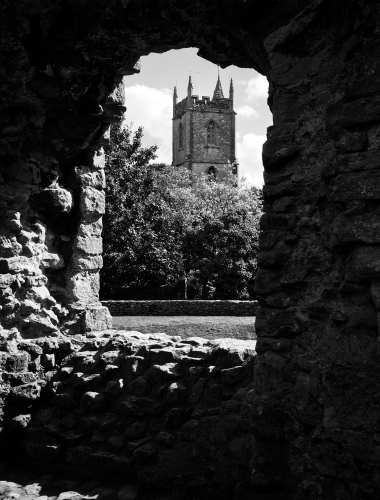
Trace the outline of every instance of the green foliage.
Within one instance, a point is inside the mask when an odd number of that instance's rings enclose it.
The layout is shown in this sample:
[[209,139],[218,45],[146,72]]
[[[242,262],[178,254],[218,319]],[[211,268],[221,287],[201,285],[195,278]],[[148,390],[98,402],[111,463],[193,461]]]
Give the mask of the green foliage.
[[164,215],[165,211],[164,201],[156,188],[156,171],[148,165],[156,156],[157,145],[147,148],[142,147],[141,142],[143,131],[141,127],[132,135],[130,128],[117,129],[112,127],[110,144],[106,151],[106,213],[104,219],[103,241],[104,245],[104,265],[101,275],[101,287],[102,295],[111,296],[116,293],[121,285],[155,285],[164,284],[169,276],[174,274],[177,260],[175,239],[168,234]]
[[256,267],[256,258],[258,246],[258,223],[261,212],[261,192],[255,188],[236,184],[236,177],[231,174],[225,176],[222,182],[216,183],[204,175],[193,179],[187,170],[149,162],[155,158],[156,146],[145,148],[141,147],[142,129],[140,128],[132,137],[130,129],[112,130],[110,146],[107,151],[106,173],[107,177],[106,200],[106,213],[104,221],[104,267],[101,275],[102,293],[110,297],[117,292],[118,284],[124,287],[134,285],[160,285],[172,283],[184,275],[204,292],[210,286],[215,289],[215,298],[234,299],[250,298]]

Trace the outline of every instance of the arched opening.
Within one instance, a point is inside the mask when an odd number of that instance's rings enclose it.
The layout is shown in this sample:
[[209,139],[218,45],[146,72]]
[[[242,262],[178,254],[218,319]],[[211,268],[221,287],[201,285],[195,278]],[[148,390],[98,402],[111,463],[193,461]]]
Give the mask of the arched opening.
[[[141,60],[141,73],[125,78],[127,111],[125,115],[126,121],[146,127],[148,137],[144,144],[149,147],[155,140],[159,145],[158,154],[160,159],[173,160],[174,166],[188,168],[194,177],[201,176],[220,182],[229,182],[229,175],[237,172],[235,154],[239,155],[254,134],[249,131],[260,132],[258,122],[262,125],[261,133],[253,137],[264,140],[267,115],[263,113],[266,106],[267,80],[251,70],[245,70],[233,67],[217,72],[217,66],[202,60],[196,54],[196,49],[184,49],[165,54],[146,56]],[[174,277],[174,265],[165,272],[160,272],[163,266],[154,260],[157,280],[146,271],[153,266],[154,257],[162,253],[157,251],[148,261],[149,249],[144,250],[144,271],[140,277],[131,272],[139,261],[137,252],[130,252],[134,260],[128,264],[126,258],[123,267],[129,270],[114,280],[114,274],[107,270],[110,263],[108,245],[101,277],[101,300],[143,298],[145,292],[147,298],[176,297],[176,291],[171,289],[182,274]],[[215,297],[239,300],[254,300],[254,271],[250,263],[239,290],[230,286],[230,293],[223,289],[219,275],[210,277],[209,284],[215,288]],[[248,179],[254,184],[262,171],[261,146],[259,141],[254,145],[259,160],[246,154],[242,162],[246,173],[257,172],[257,177]],[[194,289],[192,297],[202,297],[199,272],[195,278],[195,267],[190,268],[186,265],[190,288]],[[173,68],[177,69],[179,60],[186,60],[190,66],[181,72],[185,74],[185,81],[176,81],[177,77],[172,75]],[[187,74],[199,60],[202,71],[197,90],[197,82]],[[211,95],[216,84],[220,92],[228,97],[209,98],[205,97],[199,98],[200,88]],[[206,135],[213,144],[212,151],[206,148]],[[126,239],[126,244],[136,241],[136,232],[133,237]],[[172,97],[167,88],[173,84],[175,88]],[[108,243],[111,232],[105,231],[105,242]],[[190,92],[184,93],[185,85],[192,86]],[[129,230],[127,226],[122,232],[128,236]],[[237,269],[234,275],[237,283],[239,274]],[[259,89],[252,91],[253,81]],[[156,71],[158,67],[162,70],[158,78]],[[116,256],[116,249],[112,250],[112,257]],[[168,136],[171,125],[173,136]],[[170,254],[171,249],[161,247]],[[217,134],[219,123],[221,132]],[[235,114],[238,119],[235,127]],[[106,275],[110,277],[105,284]],[[234,148],[237,142],[237,154]],[[133,220],[142,220],[141,216]],[[196,260],[193,255],[193,267]],[[252,252],[253,261],[256,255]],[[168,230],[167,235],[173,233]]]
[[215,167],[214,166],[210,166],[207,170],[207,175],[210,181],[216,181],[217,177],[217,171]]
[[[259,70],[270,79],[269,103],[275,117],[263,150],[265,215],[261,221],[259,271],[256,281],[260,304],[257,327],[259,337],[254,384],[223,405],[221,413],[233,414],[224,428],[214,426],[217,416],[198,407],[193,414],[174,412],[168,423],[176,434],[185,419],[189,420],[181,435],[195,460],[201,455],[207,466],[190,486],[196,494],[208,477],[226,498],[250,496],[301,498],[311,494],[328,499],[332,491],[343,497],[375,496],[380,487],[378,478],[367,464],[376,463],[378,377],[379,257],[378,218],[379,211],[378,152],[378,39],[376,27],[378,2],[308,1],[270,2],[257,1],[191,2],[88,2],[61,1],[49,8],[45,2],[5,2],[2,14],[4,75],[1,120],[1,318],[6,346],[1,359],[7,358],[9,400],[25,403],[25,417],[34,395],[35,378],[40,372],[36,360],[42,348],[47,349],[46,367],[62,333],[74,334],[107,328],[106,312],[98,303],[104,185],[102,144],[110,123],[119,122],[125,110],[118,86],[123,76],[135,74],[140,55],[197,45],[201,55],[225,67],[231,64]],[[126,443],[105,438],[102,453],[88,456],[89,435],[64,432],[80,415],[69,415],[71,387],[52,427],[42,429],[38,452],[48,443],[47,463],[54,458],[73,466],[79,458],[84,471],[93,464],[112,472],[117,465],[124,478],[129,465],[119,451]],[[110,405],[116,392],[126,390],[120,381],[100,394],[91,391],[84,400],[82,410],[89,404]],[[199,445],[208,431],[225,448],[216,458],[218,474]],[[182,398],[174,365],[156,369],[157,379],[177,390],[166,398]],[[33,350],[22,341],[23,351],[15,353],[20,334],[28,337],[57,336],[57,343],[44,342]],[[123,408],[136,413],[135,401],[147,405],[154,424],[161,409],[139,393],[133,401],[127,400]],[[206,384],[200,375],[193,398],[223,393],[214,380]],[[236,386],[245,366],[221,368],[226,385]],[[64,455],[54,441],[61,435],[76,445],[73,454]],[[240,426],[254,432],[255,453],[250,455],[251,435],[244,440],[234,432]],[[197,378],[202,372],[202,346],[198,346],[197,365],[190,375]],[[238,426],[231,423],[242,406],[250,416]],[[141,459],[155,460],[151,445],[139,452]],[[123,362],[139,369],[139,359],[123,357]],[[96,383],[82,374],[72,384]],[[98,360],[112,359],[112,351],[104,351]],[[180,482],[188,471],[175,469]],[[116,368],[110,363],[100,379]],[[161,446],[172,446],[165,433]],[[232,360],[240,362],[240,352],[233,352]],[[28,374],[25,378],[16,374],[21,367]],[[166,350],[161,359],[176,358]],[[26,419],[14,423],[21,430]],[[219,375],[211,366],[207,374]],[[183,463],[181,454],[173,466]],[[229,356],[220,354],[221,364]],[[86,447],[77,446],[85,438]]]

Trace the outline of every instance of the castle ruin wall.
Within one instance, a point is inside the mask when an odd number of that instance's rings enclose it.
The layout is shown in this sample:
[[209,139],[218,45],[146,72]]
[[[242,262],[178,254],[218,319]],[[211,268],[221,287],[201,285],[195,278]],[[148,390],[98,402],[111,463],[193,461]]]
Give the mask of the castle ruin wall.
[[326,0],[274,2],[254,1],[171,2],[38,0],[4,0],[1,13],[1,115],[0,160],[1,235],[0,277],[2,337],[29,342],[34,338],[84,334],[88,330],[109,328],[109,314],[98,302],[98,271],[101,265],[101,217],[104,212],[103,143],[110,123],[121,121],[125,109],[121,91],[116,90],[124,75],[135,73],[140,55],[196,45],[202,56],[224,67],[230,64],[254,68],[267,76],[273,121],[264,146],[264,215],[261,221],[259,268],[256,283],[259,304],[256,327],[258,338],[250,406],[253,443],[244,493],[260,499],[337,499],[378,498],[380,490],[379,467],[379,375],[378,332],[380,276],[379,271],[379,156],[380,20],[379,3],[374,0]]

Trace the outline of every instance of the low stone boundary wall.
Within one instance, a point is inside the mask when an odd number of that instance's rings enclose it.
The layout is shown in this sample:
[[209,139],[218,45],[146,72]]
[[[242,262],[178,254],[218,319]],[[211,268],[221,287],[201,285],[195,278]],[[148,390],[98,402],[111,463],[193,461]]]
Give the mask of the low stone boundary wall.
[[112,477],[137,484],[140,493],[174,491],[199,499],[222,498],[226,499],[239,498],[245,485],[249,483],[252,448],[250,399],[252,394],[256,342],[230,339],[208,340],[196,337],[184,339],[164,334],[143,334],[135,332],[108,331],[91,333],[66,339],[41,339],[15,342],[12,338],[3,343],[0,359],[3,365],[5,422],[4,432],[8,438],[17,463],[42,471],[73,474],[91,478]]
[[257,308],[257,301],[219,300],[166,300],[136,301],[130,300],[126,301],[118,300],[109,300],[107,301],[102,301],[102,305],[108,308],[112,316],[179,316],[183,315],[194,316],[255,316]]

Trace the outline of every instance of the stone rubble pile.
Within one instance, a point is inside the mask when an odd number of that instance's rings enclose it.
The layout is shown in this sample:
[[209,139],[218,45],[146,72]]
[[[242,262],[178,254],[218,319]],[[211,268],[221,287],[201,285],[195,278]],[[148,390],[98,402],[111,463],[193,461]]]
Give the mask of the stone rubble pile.
[[137,483],[140,492],[148,494],[153,491],[188,491],[211,498],[226,490],[231,498],[249,478],[252,436],[250,430],[250,402],[255,354],[255,342],[230,339],[208,340],[194,337],[183,340],[178,336],[159,334],[146,335],[136,332],[104,331],[68,337],[44,338],[27,341],[13,338],[19,334],[10,334],[1,346],[0,359],[3,369],[3,393],[6,434],[20,443],[13,460],[25,467],[34,467],[43,472],[75,474],[88,478],[120,478]]

